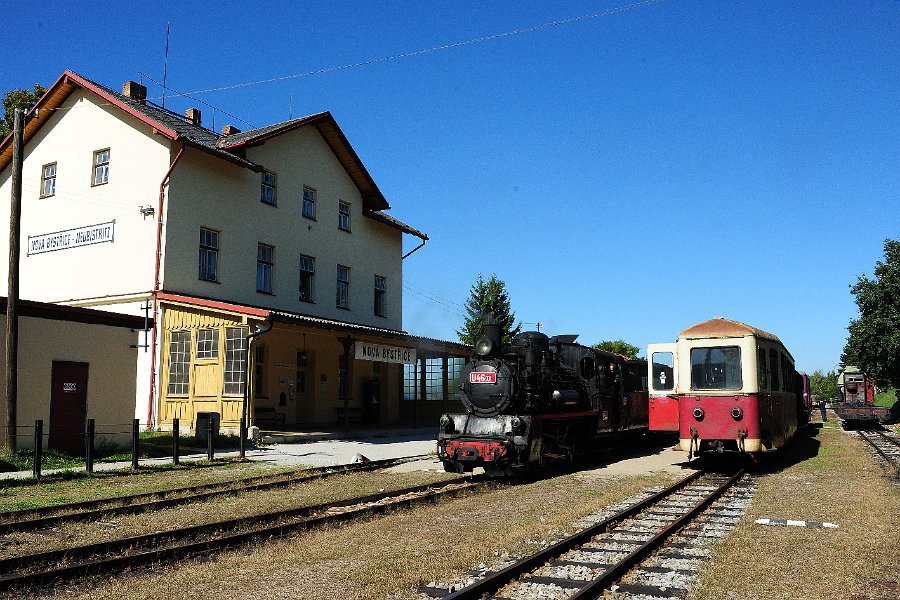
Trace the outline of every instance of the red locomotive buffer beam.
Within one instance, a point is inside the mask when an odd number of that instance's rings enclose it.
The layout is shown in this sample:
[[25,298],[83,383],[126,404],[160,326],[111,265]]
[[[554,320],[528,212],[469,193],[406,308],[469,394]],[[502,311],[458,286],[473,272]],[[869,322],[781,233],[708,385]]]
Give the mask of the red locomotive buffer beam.
[[652,431],[680,431],[679,408],[679,402],[677,397],[666,396],[664,397],[651,397],[649,400],[649,429]]
[[447,455],[454,458],[458,461],[465,462],[472,462],[477,464],[488,463],[498,463],[507,457],[511,451],[508,442],[494,441],[450,440],[446,442],[445,449]]

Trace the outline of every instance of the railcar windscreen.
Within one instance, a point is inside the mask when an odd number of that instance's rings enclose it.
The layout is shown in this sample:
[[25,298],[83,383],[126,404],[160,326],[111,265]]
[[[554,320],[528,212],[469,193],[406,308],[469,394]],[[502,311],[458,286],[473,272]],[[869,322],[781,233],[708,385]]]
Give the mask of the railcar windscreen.
[[740,347],[735,346],[726,347],[704,347],[691,349],[691,385],[693,390],[739,390],[742,386],[741,357]]

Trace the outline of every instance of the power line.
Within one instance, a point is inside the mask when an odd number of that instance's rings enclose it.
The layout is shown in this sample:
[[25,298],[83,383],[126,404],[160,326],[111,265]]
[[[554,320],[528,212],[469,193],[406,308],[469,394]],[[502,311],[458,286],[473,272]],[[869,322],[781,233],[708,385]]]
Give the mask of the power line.
[[573,23],[612,15],[663,2],[666,0],[643,0],[637,2],[573,17],[546,22],[541,24],[504,32],[402,53],[335,66],[327,67],[294,74],[193,91],[185,94],[174,94],[181,95],[209,93],[236,89],[268,83],[272,83],[304,77],[326,74],[332,72],[376,64],[389,61],[419,56],[437,52],[486,42],[507,37],[539,31]]

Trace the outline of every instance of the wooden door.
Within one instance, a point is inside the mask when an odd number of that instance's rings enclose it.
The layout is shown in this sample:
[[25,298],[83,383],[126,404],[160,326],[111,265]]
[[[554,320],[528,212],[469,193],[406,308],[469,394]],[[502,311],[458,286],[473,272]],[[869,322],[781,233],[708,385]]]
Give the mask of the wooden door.
[[84,452],[84,436],[87,408],[87,390],[89,367],[88,363],[78,363],[54,361],[52,365],[52,382],[48,447],[76,456],[81,456]]

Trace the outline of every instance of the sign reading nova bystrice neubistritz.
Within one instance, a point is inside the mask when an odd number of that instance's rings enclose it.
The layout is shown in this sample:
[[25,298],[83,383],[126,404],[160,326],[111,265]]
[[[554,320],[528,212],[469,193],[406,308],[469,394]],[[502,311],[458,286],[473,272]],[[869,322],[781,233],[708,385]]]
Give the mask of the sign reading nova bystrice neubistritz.
[[108,222],[49,233],[28,236],[27,249],[27,256],[43,253],[74,248],[89,245],[114,242],[115,220]]
[[415,349],[357,341],[355,345],[355,358],[358,360],[364,360],[404,364],[415,364],[416,360],[416,353]]

